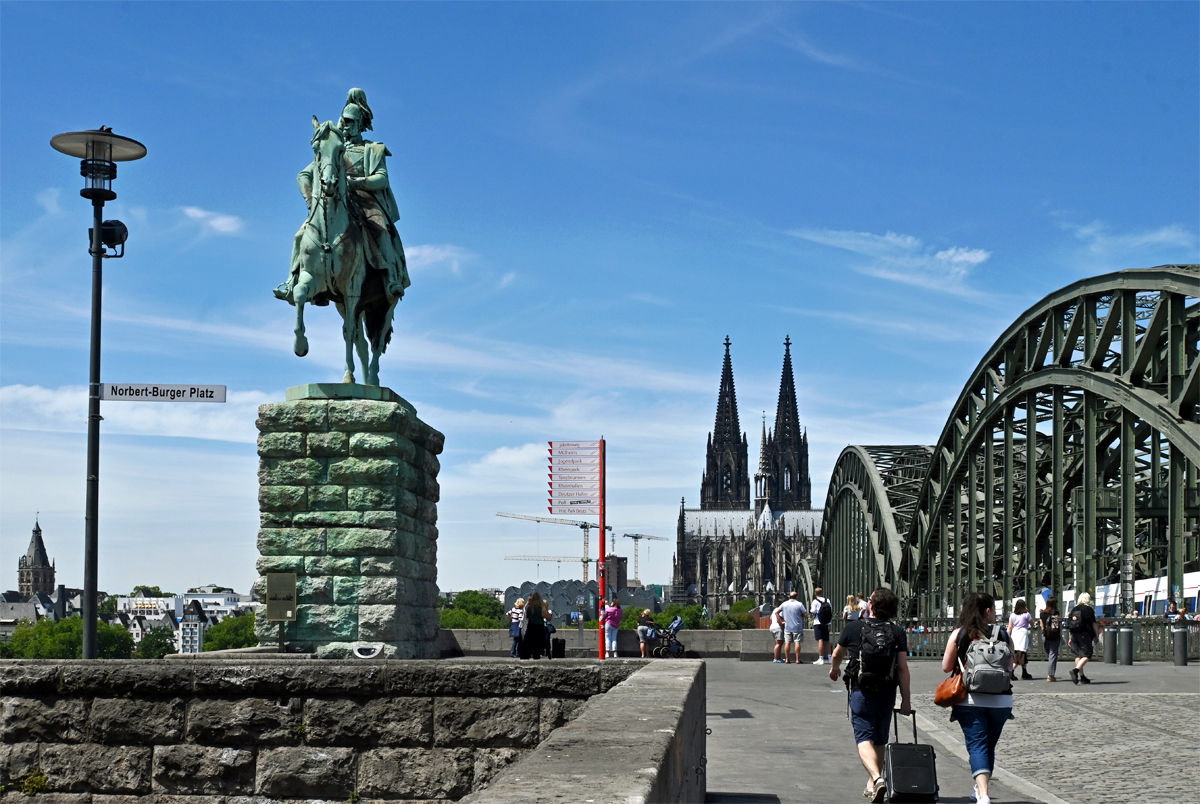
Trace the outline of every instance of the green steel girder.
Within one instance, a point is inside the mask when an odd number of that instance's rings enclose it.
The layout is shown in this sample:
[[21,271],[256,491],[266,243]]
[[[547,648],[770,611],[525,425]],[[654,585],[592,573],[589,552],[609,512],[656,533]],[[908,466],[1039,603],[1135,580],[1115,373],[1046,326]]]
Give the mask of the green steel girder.
[[[1092,591],[1100,578],[1111,577],[1121,554],[1132,559],[1135,574],[1167,572],[1172,589],[1180,585],[1185,566],[1200,565],[1200,355],[1200,266],[1189,265],[1125,271],[1081,280],[1053,293],[1024,312],[987,351],[963,389],[936,445],[929,447],[846,447],[837,461],[827,494],[817,578],[831,595],[861,590],[840,588],[849,584],[888,585],[909,599],[911,614],[929,614],[956,605],[965,591],[981,589],[1007,599],[1045,584],[1057,593],[1069,586]],[[920,464],[923,475],[914,481],[913,470]]]

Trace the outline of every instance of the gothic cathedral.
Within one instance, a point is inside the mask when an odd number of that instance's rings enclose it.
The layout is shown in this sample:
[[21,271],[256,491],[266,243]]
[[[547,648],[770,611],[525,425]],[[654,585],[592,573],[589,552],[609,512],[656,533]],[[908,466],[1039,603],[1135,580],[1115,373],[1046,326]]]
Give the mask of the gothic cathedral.
[[727,610],[734,601],[753,596],[763,606],[775,604],[794,588],[811,600],[812,586],[808,559],[814,557],[823,511],[812,510],[807,434],[800,425],[790,349],[790,338],[785,340],[785,352],[774,426],[769,430],[763,423],[753,505],[750,496],[748,440],[740,428],[729,341],[727,336],[714,429],[708,439],[705,471],[701,482],[700,507],[688,509],[682,501],[679,515],[672,595],[673,602],[705,605],[711,613]]

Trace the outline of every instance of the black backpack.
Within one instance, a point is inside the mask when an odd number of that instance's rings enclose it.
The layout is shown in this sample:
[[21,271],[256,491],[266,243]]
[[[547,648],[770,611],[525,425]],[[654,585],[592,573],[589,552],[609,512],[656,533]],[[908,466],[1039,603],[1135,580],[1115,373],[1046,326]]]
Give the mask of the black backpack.
[[1043,623],[1043,631],[1045,638],[1053,640],[1061,638],[1061,615],[1056,611],[1046,614]]
[[817,614],[817,619],[820,624],[827,625],[832,621],[832,607],[828,599],[821,599]]
[[887,692],[897,686],[900,643],[890,622],[869,618],[860,618],[861,627],[859,651],[856,672],[857,685],[859,689],[868,692]]
[[1076,606],[1071,612],[1068,617],[1068,630],[1072,632],[1077,632],[1086,631],[1088,626],[1081,606]]

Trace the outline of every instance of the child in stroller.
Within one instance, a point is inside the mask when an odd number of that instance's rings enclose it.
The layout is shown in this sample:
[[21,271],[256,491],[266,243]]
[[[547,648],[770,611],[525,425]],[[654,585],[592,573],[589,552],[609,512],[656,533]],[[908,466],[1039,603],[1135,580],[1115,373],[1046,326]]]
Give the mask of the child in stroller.
[[660,645],[651,650],[651,656],[658,658],[681,658],[684,653],[684,644],[678,640],[677,634],[683,628],[683,620],[682,616],[676,616],[668,626],[659,633]]

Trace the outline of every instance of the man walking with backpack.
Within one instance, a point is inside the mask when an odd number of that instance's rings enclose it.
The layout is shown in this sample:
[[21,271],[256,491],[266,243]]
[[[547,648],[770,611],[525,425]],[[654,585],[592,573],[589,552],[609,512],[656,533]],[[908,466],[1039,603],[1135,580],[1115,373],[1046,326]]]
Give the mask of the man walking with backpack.
[[900,712],[906,716],[911,712],[909,667],[907,661],[907,641],[904,629],[888,621],[898,612],[898,598],[890,589],[879,588],[870,596],[867,616],[848,621],[831,656],[829,678],[838,681],[840,664],[848,656],[846,679],[852,723],[860,760],[870,779],[862,795],[873,802],[882,801],[886,793],[886,783],[882,775],[885,747],[888,741],[897,688],[901,697]]
[[833,612],[831,602],[823,596],[823,589],[819,586],[815,591],[815,595],[810,609],[813,613],[814,619],[813,629],[818,648],[818,658],[815,663],[819,665],[827,663],[830,659],[829,645],[830,627]]

